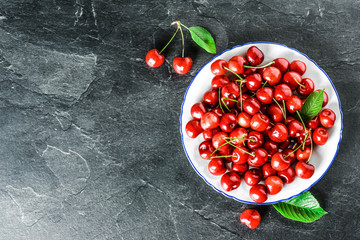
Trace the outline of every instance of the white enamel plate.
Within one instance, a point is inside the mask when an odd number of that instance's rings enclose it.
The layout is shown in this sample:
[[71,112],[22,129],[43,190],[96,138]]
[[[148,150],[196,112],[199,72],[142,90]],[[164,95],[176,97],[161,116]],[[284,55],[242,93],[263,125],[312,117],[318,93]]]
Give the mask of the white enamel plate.
[[265,58],[262,64],[265,64],[279,57],[286,58],[290,63],[294,60],[300,60],[306,63],[307,67],[306,72],[302,78],[310,78],[314,81],[315,89],[325,89],[329,97],[329,101],[326,107],[332,109],[336,115],[336,121],[334,126],[329,129],[329,138],[326,144],[322,146],[315,146],[310,162],[315,166],[315,174],[309,179],[301,179],[296,177],[293,183],[289,184],[285,184],[281,192],[276,195],[268,195],[267,201],[260,204],[272,204],[292,198],[311,188],[315,184],[322,178],[329,168],[334,160],[338,150],[342,135],[343,121],[343,116],[341,110],[341,106],[339,97],[334,85],[327,74],[312,60],[306,55],[296,50],[280,44],[267,42],[254,42],[238,46],[224,52],[214,58],[199,71],[190,84],[185,94],[184,100],[182,105],[180,119],[180,129],[184,150],[193,168],[212,188],[226,196],[241,202],[253,204],[259,204],[252,201],[249,196],[249,191],[250,187],[242,180],[240,187],[235,190],[228,192],[224,191],[220,184],[221,176],[213,176],[208,170],[208,161],[201,158],[199,154],[198,147],[204,140],[201,133],[196,139],[191,139],[186,135],[185,128],[186,123],[192,119],[190,112],[191,107],[196,103],[202,101],[203,94],[211,88],[211,81],[214,76],[210,71],[210,67],[213,61],[220,59],[229,60],[232,56],[237,55],[245,56],[247,49],[252,46],[256,46],[264,53]]

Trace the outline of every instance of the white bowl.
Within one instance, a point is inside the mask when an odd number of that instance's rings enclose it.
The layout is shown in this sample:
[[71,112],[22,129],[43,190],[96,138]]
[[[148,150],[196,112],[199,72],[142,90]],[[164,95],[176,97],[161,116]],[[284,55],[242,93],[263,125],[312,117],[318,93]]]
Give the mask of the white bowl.
[[[229,197],[241,202],[252,204],[272,204],[290,199],[308,190],[322,178],[329,168],[334,160],[338,150],[342,135],[343,121],[343,115],[341,111],[341,105],[339,97],[334,85],[327,74],[312,60],[306,55],[296,50],[281,44],[268,42],[251,42],[225,51],[214,58],[199,71],[190,84],[185,94],[184,100],[182,105],[180,119],[180,130],[182,138],[183,147],[188,159],[196,172],[204,179],[207,184],[217,191]],[[200,157],[198,149],[199,144],[204,141],[202,133],[195,139],[190,138],[186,135],[185,128],[186,123],[192,119],[190,112],[191,107],[196,103],[202,101],[203,94],[211,88],[211,81],[214,76],[210,70],[210,66],[215,60],[220,59],[229,60],[232,56],[237,55],[245,56],[247,49],[252,46],[256,46],[261,49],[265,56],[263,64],[267,63],[279,57],[286,58],[290,63],[294,60],[300,60],[306,63],[307,67],[306,72],[302,78],[310,78],[314,81],[315,89],[325,89],[329,97],[329,101],[326,107],[332,109],[336,115],[335,125],[329,129],[329,139],[325,145],[315,147],[310,161],[315,167],[315,171],[313,175],[310,179],[301,179],[296,177],[293,183],[289,184],[285,184],[281,192],[276,195],[268,195],[268,199],[263,203],[254,203],[249,196],[249,191],[250,187],[242,180],[240,187],[235,190],[228,192],[224,191],[220,184],[221,176],[213,176],[208,170],[208,160],[205,160]]]

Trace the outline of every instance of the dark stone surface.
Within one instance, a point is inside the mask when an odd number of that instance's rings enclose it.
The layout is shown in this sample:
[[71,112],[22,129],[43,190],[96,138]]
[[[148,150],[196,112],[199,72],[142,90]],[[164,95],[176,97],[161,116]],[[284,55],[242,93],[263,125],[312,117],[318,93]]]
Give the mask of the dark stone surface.
[[[341,1],[251,1],[209,1],[205,0],[185,1],[141,1],[57,0],[52,1],[10,0],[0,2],[0,154],[0,239],[52,239],[311,239],[355,239],[360,237],[359,218],[359,170],[359,106],[360,2],[355,0]],[[193,76],[213,56],[196,47],[187,34],[186,55],[193,57],[194,65],[190,73],[184,76],[175,74],[171,66],[172,59],[180,54],[180,37],[165,51],[166,63],[158,69],[149,69],[144,62],[145,53],[152,48],[161,48],[175,31],[170,22],[181,19],[187,25],[199,25],[208,29],[216,39],[218,52],[249,41],[270,41],[282,43],[306,53],[320,65],[334,81],[342,102],[344,117],[343,140],[337,158],[326,175],[311,191],[329,213],[316,223],[308,224],[291,221],[282,217],[270,206],[254,207],[262,213],[262,222],[257,230],[251,231],[239,223],[239,214],[249,206],[227,198],[211,189],[192,169],[183,151],[179,131],[179,114],[184,93]]]

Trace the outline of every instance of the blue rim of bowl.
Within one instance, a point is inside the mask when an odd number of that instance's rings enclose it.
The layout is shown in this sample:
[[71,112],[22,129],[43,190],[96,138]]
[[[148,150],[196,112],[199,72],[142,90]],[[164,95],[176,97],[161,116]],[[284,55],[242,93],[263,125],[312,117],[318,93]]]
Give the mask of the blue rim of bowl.
[[[281,202],[286,201],[298,196],[304,192],[309,190],[313,186],[324,176],[331,166],[336,157],[339,150],[339,146],[342,139],[343,123],[343,114],[341,108],[341,104],[339,96],[337,91],[333,83],[330,78],[324,70],[318,66],[316,62],[309,58],[306,54],[302,53],[295,49],[282,44],[271,42],[261,41],[256,42],[249,42],[242,45],[237,45],[230,49],[225,50],[220,54],[211,59],[210,61],[201,68],[192,80],[187,89],[185,93],[183,102],[181,107],[180,122],[180,130],[182,141],[183,148],[190,163],[198,175],[202,177],[205,182],[215,190],[220,193],[221,193],[227,197],[243,203],[258,205],[268,205],[275,204]],[[249,45],[260,44],[265,44],[270,44],[282,46],[294,51],[304,56],[310,61],[315,64],[317,68],[321,70],[325,75],[331,84],[336,94],[338,101],[339,105],[339,109],[341,117],[341,121],[340,138],[338,143],[336,152],[331,162],[326,170],[323,175],[307,188],[299,193],[287,198],[272,202],[267,202],[261,203],[251,202],[239,199],[234,196],[231,196],[220,190],[207,181],[207,179],[197,170],[187,152],[184,142],[184,134],[182,131],[182,124],[183,108],[187,95],[189,89],[196,78],[203,68],[209,65],[208,64],[221,55],[236,48],[245,46]]]

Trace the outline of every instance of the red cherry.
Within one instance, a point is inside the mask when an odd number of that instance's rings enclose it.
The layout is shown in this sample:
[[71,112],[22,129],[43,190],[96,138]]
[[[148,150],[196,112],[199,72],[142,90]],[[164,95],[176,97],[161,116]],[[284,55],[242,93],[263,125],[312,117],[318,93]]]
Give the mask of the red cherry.
[[287,60],[284,58],[279,58],[275,59],[273,64],[271,65],[277,68],[282,72],[280,73],[285,73],[289,68],[289,64],[288,60]]
[[308,128],[315,129],[319,126],[320,122],[319,114],[318,116],[317,114],[314,118],[306,123],[306,127]]
[[247,99],[243,102],[243,107],[245,112],[251,115],[253,115],[260,111],[260,106],[261,106],[259,101],[254,97],[251,97]]
[[192,106],[191,110],[191,114],[194,119],[196,119],[200,120],[204,113],[206,113],[206,109],[204,104],[201,102],[197,103],[196,103]]
[[234,145],[238,146],[242,146],[245,140],[242,139],[247,138],[248,134],[247,130],[244,128],[240,127],[233,130],[230,134],[231,141]]
[[267,190],[267,192],[271,195],[275,195],[281,191],[283,187],[283,181],[277,176],[271,176],[265,179],[265,183]]
[[282,171],[278,171],[277,174],[281,179],[284,183],[288,184],[292,183],[295,179],[295,172],[294,168],[290,166],[290,167]]
[[[221,93],[222,97],[236,99],[240,96],[240,90],[239,86],[235,83],[233,82],[231,82],[227,84],[222,88]],[[234,103],[236,102],[230,101]]]
[[300,74],[296,72],[292,71],[285,73],[285,75],[283,77],[283,82],[289,85],[289,87],[293,90],[294,90],[299,86],[299,82],[300,84],[302,83],[302,79]]
[[262,167],[262,173],[264,178],[269,178],[267,177],[272,176],[276,175],[277,171],[272,168],[270,163],[265,163]]
[[259,148],[258,148],[250,152],[255,156],[250,155],[248,158],[248,164],[251,166],[256,167],[260,167],[265,164],[268,158],[268,154],[265,149]]
[[304,161],[300,161],[296,164],[295,169],[296,176],[297,176],[303,179],[308,179],[314,174],[315,168],[313,165],[309,164]]
[[265,70],[264,71],[262,75],[264,80],[265,80],[270,84],[268,85],[274,86],[278,84],[281,78],[281,72],[278,68],[270,66]]
[[275,122],[279,122],[283,120],[284,118],[282,111],[283,107],[281,105],[281,109],[277,104],[274,103],[267,108],[267,112],[271,120]]
[[212,153],[215,149],[212,145],[213,144],[209,141],[206,141],[202,142],[199,146],[199,151],[201,158],[205,159],[209,159],[208,158]]
[[208,141],[212,139],[212,138],[216,133],[221,131],[221,129],[219,128],[213,128],[215,129],[210,129],[204,130],[202,134],[203,134],[203,137],[205,141]]
[[220,127],[222,131],[230,133],[236,126],[237,119],[235,115],[231,113],[227,113],[221,118],[220,123]]
[[204,104],[208,107],[214,107],[218,105],[218,92],[215,90],[208,90],[203,96],[203,100]]
[[267,199],[267,195],[266,188],[265,186],[261,184],[257,184],[257,185],[251,187],[250,191],[249,192],[250,197],[254,202],[261,203],[265,202]]
[[287,155],[283,154],[285,153],[279,152],[273,155],[271,159],[271,165],[274,170],[278,171],[282,171],[286,169],[290,166],[290,160],[287,158],[284,157]]
[[238,164],[242,164],[247,163],[247,161],[249,156],[248,151],[249,150],[244,147],[238,147],[240,148],[235,148],[232,153],[233,157],[232,158],[232,162]]
[[264,142],[264,138],[262,134],[256,131],[250,131],[247,138],[250,139],[246,141],[247,145],[250,149],[254,149],[262,146]]
[[211,67],[211,72],[215,75],[223,75],[228,71],[223,67],[228,67],[228,63],[224,60],[220,59],[218,60],[217,60],[212,63],[210,69]]
[[299,161],[308,161],[311,153],[311,151],[310,147],[305,147],[303,151],[302,148],[299,148],[296,152],[296,159]]
[[241,223],[245,224],[245,225],[251,229],[255,229],[260,224],[261,218],[261,217],[258,211],[253,209],[247,209],[241,214],[240,219]]
[[250,128],[250,124],[252,116],[245,112],[242,112],[238,114],[237,119],[238,124],[242,127],[246,128]]
[[247,163],[241,164],[233,163],[232,166],[232,171],[238,173],[239,175],[243,175],[248,169],[249,167]]
[[202,129],[206,130],[209,129],[213,129],[219,126],[220,119],[219,118],[215,113],[211,112],[206,112],[202,117],[200,121]]
[[327,142],[329,135],[327,130],[326,129],[322,127],[319,127],[315,129],[312,136],[314,143],[315,143],[319,145],[323,145]]
[[237,173],[233,172],[230,172],[226,173],[222,176],[220,181],[221,183],[222,188],[226,191],[231,191],[238,188],[240,186],[241,182],[240,176]]
[[[226,143],[225,139],[228,137],[228,134],[224,132],[219,132],[215,134],[212,139],[212,143],[215,149],[216,148],[221,147],[217,150],[222,151],[227,151],[225,150],[229,149],[229,145],[224,143]],[[224,146],[220,147],[220,146],[224,144],[225,144]]]
[[157,49],[152,49],[147,53],[146,58],[146,62],[148,66],[153,68],[161,66],[164,62],[165,58],[163,55],[161,55]]
[[287,110],[291,113],[293,113],[301,109],[303,104],[301,100],[298,96],[294,95],[290,97],[286,102],[286,106]]
[[195,120],[191,120],[186,124],[185,129],[185,130],[187,134],[190,138],[196,138],[199,134],[203,132],[203,130],[200,124],[200,122],[201,121],[193,119]]
[[[326,92],[324,90],[324,98],[322,107],[325,107],[327,105],[328,101],[328,96]],[[319,91],[318,89],[317,91]]]
[[294,71],[300,74],[301,75],[303,75],[306,71],[306,64],[303,62],[299,60],[294,60],[296,61],[291,62],[290,67],[290,71]]
[[266,115],[258,113],[256,113],[251,119],[250,125],[253,130],[260,132],[264,131],[268,126],[270,121],[269,122],[269,118]]
[[256,96],[259,100],[260,101],[265,104],[270,104],[272,102],[273,98],[273,94],[274,90],[272,88],[268,87],[262,87],[257,91]]
[[209,162],[208,167],[208,169],[210,173],[217,176],[220,175],[224,174],[226,171],[226,167],[222,159],[218,158],[214,158]]
[[278,101],[280,101],[285,100],[285,101],[289,100],[292,95],[292,91],[290,87],[286,84],[280,84],[276,86],[274,92],[274,98]]
[[275,142],[284,142],[288,137],[288,131],[285,125],[281,123],[276,123],[275,126],[268,131],[268,135],[271,140]]
[[224,114],[220,108],[215,108],[210,111],[212,112],[219,116],[219,118],[222,118]]
[[334,112],[330,109],[324,109],[319,115],[321,125],[327,128],[329,128],[333,127],[336,119],[336,116]]
[[228,63],[228,68],[237,74],[242,74],[244,72],[244,68],[243,66],[248,63],[247,62],[246,59],[242,56],[236,55],[231,58]]
[[262,76],[258,73],[254,73],[246,77],[246,87],[251,91],[255,91],[259,89],[261,85],[262,81]]
[[302,133],[303,135],[304,129],[304,128],[302,124],[302,123],[297,120],[294,120],[290,122],[288,126],[288,130],[290,137],[299,137]]
[[263,147],[268,153],[270,157],[271,156],[277,152],[279,148],[278,149],[278,144],[268,139],[267,139],[264,144]]
[[192,59],[189,57],[175,57],[173,61],[173,67],[176,73],[181,74],[183,74],[182,75],[187,73],[191,70],[193,63]]
[[286,148],[288,149],[283,150],[283,152],[282,153],[286,156],[288,156],[287,159],[288,160],[290,161],[290,165],[292,165],[295,161],[296,156],[292,149]]
[[302,85],[304,86],[301,86],[299,85],[296,90],[297,90],[298,93],[303,96],[307,96],[308,95],[314,91],[314,87],[315,87],[313,82],[310,78],[306,78],[302,80]]
[[253,186],[257,184],[262,180],[263,176],[262,177],[262,172],[258,169],[253,168],[245,172],[244,176],[244,180],[247,185],[249,186]]
[[264,59],[264,55],[262,51],[258,48],[256,46],[252,46],[247,50],[246,57],[247,60],[251,66],[255,66],[260,64],[262,63]]
[[231,81],[227,78],[227,77],[223,75],[218,75],[220,76],[215,76],[212,80],[211,84],[213,89],[218,89],[219,87],[223,87]]
[[295,118],[291,116],[287,116],[286,121],[286,125],[288,125],[291,121],[296,120]]

